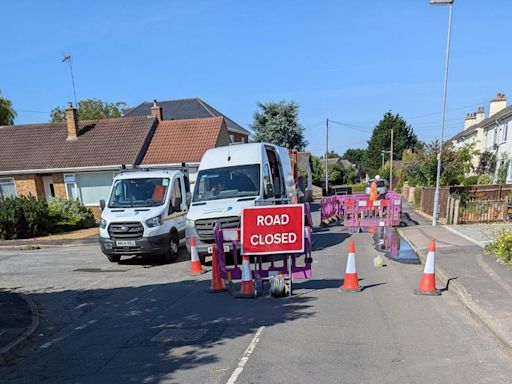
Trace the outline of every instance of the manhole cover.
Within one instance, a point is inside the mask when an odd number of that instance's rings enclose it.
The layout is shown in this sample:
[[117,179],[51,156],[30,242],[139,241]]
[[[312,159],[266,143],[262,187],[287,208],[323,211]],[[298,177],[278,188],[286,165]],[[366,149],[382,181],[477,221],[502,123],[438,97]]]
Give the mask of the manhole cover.
[[151,341],[158,342],[192,342],[197,341],[203,337],[209,330],[204,328],[186,329],[177,329],[165,329],[150,339]]

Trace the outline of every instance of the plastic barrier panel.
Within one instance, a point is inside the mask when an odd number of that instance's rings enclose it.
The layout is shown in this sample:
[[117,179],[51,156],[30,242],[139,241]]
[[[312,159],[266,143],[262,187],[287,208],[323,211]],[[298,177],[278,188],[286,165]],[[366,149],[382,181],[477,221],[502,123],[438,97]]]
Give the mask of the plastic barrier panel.
[[[255,266],[251,269],[252,278],[257,279],[268,279],[269,276],[274,276],[278,275],[289,278],[291,275],[293,279],[309,279],[312,275],[312,226],[308,226],[312,223],[309,203],[304,204],[304,213],[306,224],[303,228],[303,243],[304,251],[300,253],[272,254],[268,255],[259,255],[251,256]],[[242,272],[238,252],[241,233],[237,230],[222,229],[220,223],[216,223],[214,229],[216,249],[218,253],[219,269],[221,278],[228,281],[242,279]],[[232,253],[233,265],[227,265],[226,260],[226,255],[224,251],[224,243],[229,240],[232,244]]]

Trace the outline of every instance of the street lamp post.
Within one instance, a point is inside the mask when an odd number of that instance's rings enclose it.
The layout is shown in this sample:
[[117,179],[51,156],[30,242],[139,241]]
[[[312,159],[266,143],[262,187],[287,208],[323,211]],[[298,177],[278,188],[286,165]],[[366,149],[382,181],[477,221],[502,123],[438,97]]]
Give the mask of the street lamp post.
[[445,63],[445,69],[444,88],[442,104],[442,115],[441,128],[439,152],[437,158],[437,163],[436,186],[434,197],[433,218],[432,225],[436,226],[438,221],[439,207],[439,194],[441,171],[441,159],[442,153],[445,122],[446,102],[448,79],[449,57],[450,50],[451,32],[453,5],[454,0],[431,0],[430,5],[449,5],[448,35],[447,40]]
[[329,120],[327,117],[326,122],[326,144],[325,163],[325,186],[326,196],[328,196],[328,142],[329,124]]

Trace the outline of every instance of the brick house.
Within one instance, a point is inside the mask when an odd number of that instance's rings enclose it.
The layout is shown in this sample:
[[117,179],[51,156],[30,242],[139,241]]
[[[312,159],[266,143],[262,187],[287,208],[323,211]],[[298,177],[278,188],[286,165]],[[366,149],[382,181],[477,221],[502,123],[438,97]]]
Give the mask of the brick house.
[[62,197],[78,199],[84,204],[92,208],[95,214],[99,214],[99,199],[107,199],[114,175],[123,167],[129,168],[141,165],[159,167],[179,167],[184,162],[193,169],[197,167],[204,152],[211,147],[229,145],[230,140],[224,117],[163,121],[159,120],[161,109],[154,107],[151,116],[78,121],[76,109],[69,102],[65,122],[6,126],[0,126],[0,198],[27,195],[32,195],[41,198]]
[[[230,140],[231,143],[245,143],[249,141],[250,132],[199,98],[185,99],[162,101],[158,101],[158,106],[162,108],[161,120],[177,120],[203,118],[218,117],[224,117]],[[144,102],[124,113],[124,117],[146,116],[151,115],[151,109],[157,105],[156,100],[153,102]]]

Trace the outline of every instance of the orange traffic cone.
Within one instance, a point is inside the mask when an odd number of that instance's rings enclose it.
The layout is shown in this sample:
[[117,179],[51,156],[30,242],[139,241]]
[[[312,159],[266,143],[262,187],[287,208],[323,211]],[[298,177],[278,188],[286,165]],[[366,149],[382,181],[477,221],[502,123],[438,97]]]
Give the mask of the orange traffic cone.
[[349,242],[348,256],[346,270],[343,285],[337,290],[342,291],[359,292],[363,289],[359,285],[358,280],[358,276],[356,271],[355,256],[355,248],[354,241],[351,239]]
[[423,275],[418,289],[415,290],[415,294],[420,295],[427,295],[436,296],[441,295],[440,290],[436,289],[435,276],[435,242],[433,239],[430,244],[428,252]]
[[192,275],[196,275],[204,273],[199,257],[196,247],[195,238],[191,236],[190,241],[191,265],[191,273]]
[[217,249],[216,245],[213,245],[212,260],[212,277],[210,289],[209,288],[208,292],[213,293],[223,292],[227,290],[224,284],[224,282],[220,277],[218,258]]
[[242,263],[242,276],[241,289],[239,297],[248,297],[246,298],[252,297],[252,298],[256,297],[256,293],[255,288],[250,269],[250,264],[248,256],[243,256]]

